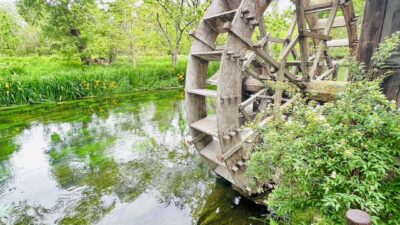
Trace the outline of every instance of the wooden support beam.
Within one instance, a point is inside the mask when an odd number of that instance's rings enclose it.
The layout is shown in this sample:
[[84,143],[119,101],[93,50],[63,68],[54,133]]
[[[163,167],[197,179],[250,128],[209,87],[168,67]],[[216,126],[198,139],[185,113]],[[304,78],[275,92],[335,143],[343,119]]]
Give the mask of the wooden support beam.
[[331,39],[333,38],[328,35],[326,35],[314,32],[308,31],[304,31],[300,32],[300,35],[305,36],[309,38],[317,39],[326,41],[333,40]]
[[239,110],[242,114],[246,120],[247,121],[251,121],[251,117],[247,112],[244,107],[239,105]]
[[[255,48],[254,45],[251,40],[246,37],[243,37],[240,33],[235,31],[231,26],[231,23],[225,23],[224,28],[233,34],[240,40],[245,44],[247,45],[249,49],[255,53],[259,57],[271,66],[275,68],[275,69],[279,69],[280,68],[280,64],[263,50],[259,48]],[[285,76],[289,79],[288,80],[297,86],[301,88],[305,88],[305,84],[301,81],[298,81],[296,77],[296,76],[286,69],[284,71]]]
[[275,91],[274,110],[274,119],[279,120],[280,120],[282,99],[283,92],[283,88],[280,86],[283,85],[284,76],[284,72],[286,68],[286,58],[281,58],[280,61],[280,66],[276,79],[277,83],[277,87],[275,87]]
[[[342,16],[340,17],[336,17],[334,21],[333,28],[344,27],[346,27],[346,21],[344,17]],[[312,28],[312,30],[321,30],[325,29],[325,27],[327,23],[327,19],[321,19],[316,22],[316,23]]]
[[216,45],[213,43],[209,42],[200,36],[196,31],[193,31],[189,33],[189,37],[190,36],[194,38],[202,43],[208,47],[213,51],[216,50]]
[[375,50],[379,45],[381,38],[382,30],[384,26],[387,5],[389,0],[367,0],[367,1],[364,13],[364,20],[362,26],[363,27],[361,35],[359,48],[358,55],[358,60],[365,63],[365,64],[368,69],[371,65],[371,59],[373,54]]
[[270,37],[268,40],[269,42],[278,43],[282,43],[282,44],[287,42],[287,40],[285,39],[274,38]]
[[337,67],[335,67],[330,69],[329,69],[322,74],[322,75],[317,77],[316,80],[321,81],[319,80],[323,80],[334,74],[335,71],[337,71]]
[[[317,69],[319,65],[319,63],[324,53],[326,46],[326,41],[320,41],[318,44],[313,65],[310,70],[310,77],[315,78],[317,74]],[[339,9],[339,0],[332,0],[333,5],[328,18],[326,26],[322,33],[324,35],[329,35],[333,25],[335,17],[336,17],[338,9]]]
[[250,98],[239,104],[239,107],[244,107],[244,108],[251,104],[252,103],[257,99],[257,97],[266,93],[267,89],[264,89],[260,91],[250,97]]
[[[257,55],[253,52],[250,56],[248,60],[244,63],[243,67],[243,71],[245,71],[245,69],[249,67],[254,60],[255,60]],[[257,47],[263,48],[268,42],[269,38],[269,36],[267,35],[263,37],[259,42]]]
[[320,101],[328,102],[329,101],[336,100],[338,96],[338,94],[343,92],[348,82],[334,81],[311,81],[307,84],[307,88],[304,91],[307,93],[309,93],[313,94],[312,99]]
[[281,54],[280,59],[286,59],[292,52],[295,46],[298,42],[299,40],[299,36],[296,36],[291,42],[287,44],[287,45]]
[[[259,27],[261,37],[263,38],[267,38],[267,40],[264,45],[263,48],[266,53],[270,55],[269,48],[268,44],[269,36],[266,31],[265,23],[263,15],[262,17],[261,15],[259,23],[262,24]],[[271,76],[271,69],[269,65],[267,65],[265,66],[266,74],[267,76]]]
[[[284,77],[284,72],[286,68],[286,64],[287,58],[292,51],[299,40],[299,35],[297,35],[290,43],[286,43],[284,46],[285,49],[281,53],[279,58],[280,66],[279,70],[276,77],[277,85],[275,88],[274,112],[274,119],[279,120],[281,119],[281,108],[283,93],[283,88],[280,86],[283,85]],[[289,38],[292,36],[294,29],[289,32],[288,36]]]
[[308,49],[307,38],[304,33],[306,30],[305,9],[303,0],[297,0],[295,1],[296,9],[296,16],[298,29],[299,35],[300,33],[299,40],[300,45],[301,63],[301,69],[303,73],[303,78],[304,82],[309,80],[309,76],[307,64],[308,60]]

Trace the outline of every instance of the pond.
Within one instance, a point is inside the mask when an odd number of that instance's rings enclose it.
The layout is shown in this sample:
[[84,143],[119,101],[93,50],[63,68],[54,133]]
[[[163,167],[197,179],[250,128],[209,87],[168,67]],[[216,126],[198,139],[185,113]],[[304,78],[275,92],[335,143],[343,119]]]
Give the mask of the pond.
[[159,91],[161,92],[87,99],[62,103],[19,107],[0,110],[0,224],[118,224],[153,225],[222,224],[238,225],[261,224],[265,209],[243,198],[231,188],[230,184],[216,176],[203,162],[194,149],[185,143],[185,137],[188,133],[184,104],[184,90]]

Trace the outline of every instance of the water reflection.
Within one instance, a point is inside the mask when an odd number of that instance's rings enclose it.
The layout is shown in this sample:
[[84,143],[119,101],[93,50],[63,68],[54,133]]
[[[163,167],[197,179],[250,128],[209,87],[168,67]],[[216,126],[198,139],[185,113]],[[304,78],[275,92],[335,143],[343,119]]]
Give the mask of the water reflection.
[[188,147],[183,140],[187,132],[183,102],[183,92],[179,90],[86,100],[60,104],[20,107],[0,111],[0,224],[156,224],[160,225],[191,224],[263,224],[250,217],[260,217],[262,209],[243,199],[225,182],[216,178],[204,164],[192,148]]

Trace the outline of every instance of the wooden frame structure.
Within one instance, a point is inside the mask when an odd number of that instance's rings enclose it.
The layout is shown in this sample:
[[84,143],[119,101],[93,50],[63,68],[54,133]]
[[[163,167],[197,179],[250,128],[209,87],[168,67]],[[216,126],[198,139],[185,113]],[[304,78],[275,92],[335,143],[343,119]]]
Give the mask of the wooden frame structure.
[[[371,59],[380,42],[382,42],[392,34],[400,30],[400,1],[396,0],[367,0],[364,14],[365,16],[362,27],[363,27],[360,39],[360,46],[357,57],[359,61],[364,62],[367,67],[371,67]],[[386,69],[391,69],[394,73],[394,75],[387,78],[383,83],[383,92],[389,99],[397,102],[397,106],[400,107],[400,57],[398,53],[388,61]],[[375,15],[372,17],[369,15]]]
[[[274,118],[281,118],[282,109],[289,106],[293,100],[288,98],[280,84],[286,83],[294,85],[303,91],[316,93],[320,100],[327,100],[343,88],[346,82],[336,81],[339,65],[329,54],[329,48],[338,47],[348,48],[351,53],[355,53],[357,40],[356,18],[351,0],[295,0],[296,15],[285,39],[271,37],[265,28],[264,15],[272,0],[214,0],[200,23],[198,30],[190,34],[194,39],[187,71],[186,88],[186,103],[188,120],[192,137],[191,142],[216,173],[232,183],[236,189],[249,196],[257,194],[256,190],[250,190],[248,179],[245,175],[247,161],[258,140],[257,135],[250,130],[242,130],[242,125],[255,119],[258,114],[262,125]],[[219,71],[211,78],[207,80],[207,69],[211,61],[220,61]],[[348,35],[346,39],[332,40],[331,30],[343,27]],[[216,115],[207,115],[207,97],[216,98]],[[221,33],[227,33],[227,39],[223,48],[218,48],[215,43]],[[272,55],[269,50],[270,45],[281,45],[283,50],[278,56]],[[266,81],[277,84],[274,89],[265,85]],[[208,89],[209,85],[217,86],[216,90]],[[342,11],[342,16],[338,16],[338,11]],[[328,15],[327,19],[322,17]]]

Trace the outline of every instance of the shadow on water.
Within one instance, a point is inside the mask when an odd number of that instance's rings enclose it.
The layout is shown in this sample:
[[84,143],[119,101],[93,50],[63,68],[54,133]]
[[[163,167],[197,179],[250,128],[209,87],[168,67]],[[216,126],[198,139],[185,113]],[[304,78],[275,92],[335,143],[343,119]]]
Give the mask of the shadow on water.
[[238,225],[253,224],[264,224],[253,218],[261,218],[264,209],[239,196],[226,181],[216,178],[201,160],[194,150],[185,144],[184,139],[188,132],[186,124],[182,90],[88,99],[57,104],[45,104],[38,106],[25,106],[0,110],[0,224],[141,224],[145,225],[228,224]]

